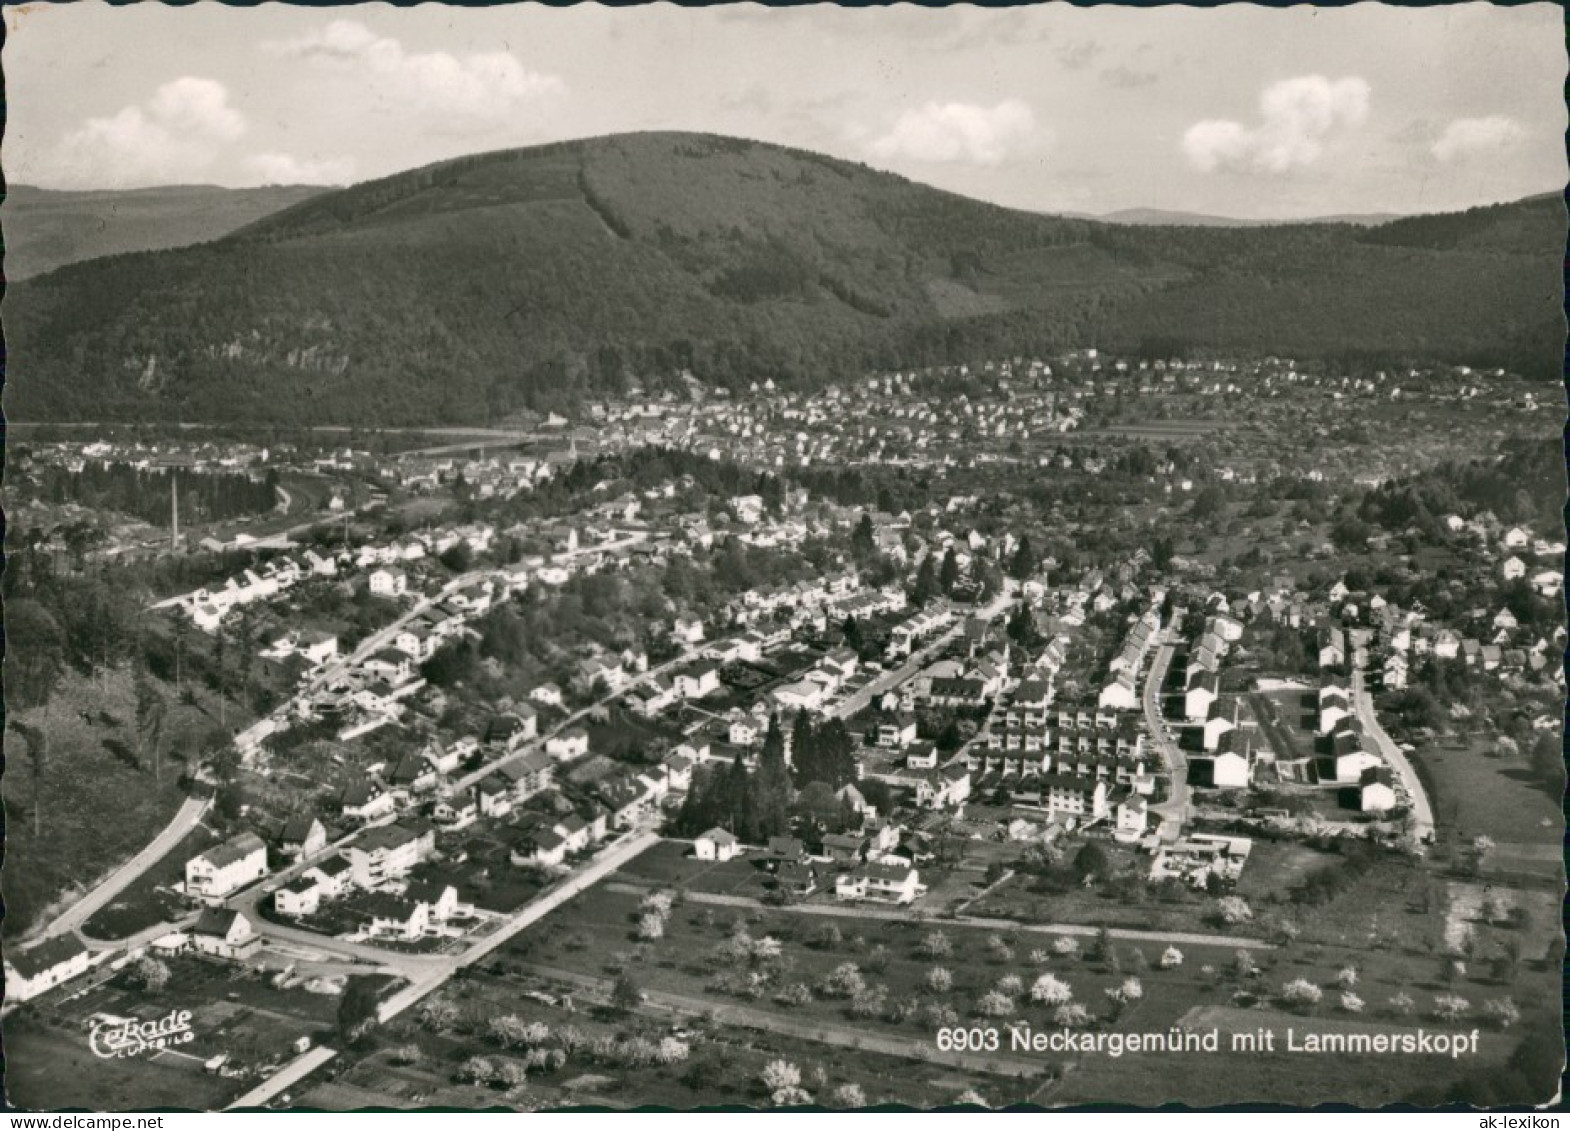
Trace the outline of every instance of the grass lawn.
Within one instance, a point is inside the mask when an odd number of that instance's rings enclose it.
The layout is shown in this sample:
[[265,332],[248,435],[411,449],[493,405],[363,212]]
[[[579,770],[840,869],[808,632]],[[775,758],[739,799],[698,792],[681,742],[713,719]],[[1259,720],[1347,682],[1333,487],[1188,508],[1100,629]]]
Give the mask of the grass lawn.
[[1484,750],[1492,746],[1491,740],[1475,739],[1460,748],[1431,744],[1420,747],[1411,758],[1431,796],[1441,839],[1462,845],[1483,834],[1501,844],[1547,845],[1557,847],[1562,843],[1563,819],[1559,804],[1539,786],[1519,759],[1486,757]]
[[108,940],[126,938],[148,927],[177,917],[190,908],[185,899],[168,889],[176,882],[183,882],[186,861],[218,843],[222,839],[205,824],[199,824],[168,853],[137,878],[87,921],[83,929],[90,937]]
[[38,727],[48,735],[48,750],[40,786],[43,797],[42,822],[37,824],[32,769],[14,732],[6,735],[12,766],[0,784],[7,810],[5,866],[1,882],[6,910],[3,935],[16,939],[38,920],[51,918],[64,894],[85,889],[139,851],[166,825],[185,798],[176,783],[184,767],[175,752],[198,749],[217,727],[215,717],[178,701],[171,688],[159,685],[167,693],[168,713],[160,778],[155,778],[150,751],[144,758],[145,768],[135,767],[135,702],[131,672],[121,668],[104,681],[68,672],[47,710],[16,711],[14,718]]

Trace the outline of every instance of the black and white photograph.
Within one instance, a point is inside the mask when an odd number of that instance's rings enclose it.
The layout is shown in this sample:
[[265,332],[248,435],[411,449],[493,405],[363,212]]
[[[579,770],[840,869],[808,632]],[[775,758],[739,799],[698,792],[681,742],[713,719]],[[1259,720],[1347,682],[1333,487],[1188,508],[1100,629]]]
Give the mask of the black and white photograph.
[[88,1],[4,6],[4,857],[4,1094],[12,1113],[360,1112],[763,1111],[1317,1108],[1530,1112],[1558,1104],[1564,1059],[1566,9],[1557,4],[1074,6],[124,4]]

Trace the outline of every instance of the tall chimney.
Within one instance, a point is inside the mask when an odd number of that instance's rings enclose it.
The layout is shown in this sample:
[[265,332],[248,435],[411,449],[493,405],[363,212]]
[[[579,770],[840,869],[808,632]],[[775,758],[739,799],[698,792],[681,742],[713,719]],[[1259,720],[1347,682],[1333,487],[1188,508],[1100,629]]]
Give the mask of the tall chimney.
[[179,527],[177,481],[177,473],[171,470],[171,540],[170,545],[171,553],[177,553],[179,548]]

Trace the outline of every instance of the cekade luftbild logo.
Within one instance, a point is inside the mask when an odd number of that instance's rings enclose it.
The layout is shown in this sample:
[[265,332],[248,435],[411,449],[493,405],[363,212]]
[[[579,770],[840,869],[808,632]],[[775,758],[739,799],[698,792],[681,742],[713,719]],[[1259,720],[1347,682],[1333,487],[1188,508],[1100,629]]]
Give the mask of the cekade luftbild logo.
[[90,1031],[89,1042],[92,1051],[99,1057],[109,1059],[131,1058],[148,1052],[191,1042],[195,1037],[190,1025],[192,1013],[188,1010],[174,1010],[161,1019],[141,1022],[115,1019],[98,1024]]

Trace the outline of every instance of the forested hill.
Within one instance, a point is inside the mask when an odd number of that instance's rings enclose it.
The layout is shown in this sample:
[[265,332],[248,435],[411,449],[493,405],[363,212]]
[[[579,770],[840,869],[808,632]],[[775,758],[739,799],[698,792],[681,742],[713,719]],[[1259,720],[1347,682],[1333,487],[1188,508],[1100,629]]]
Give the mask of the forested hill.
[[1120,226],[1006,210],[812,153],[701,134],[625,135],[475,156],[316,196],[208,245],[82,262],[12,287],[3,309],[11,359],[5,411],[14,419],[124,419],[392,423],[472,422],[618,391],[634,378],[648,386],[690,371],[707,382],[809,384],[865,371],[1081,345],[1160,351],[1200,348],[1370,360],[1434,358],[1553,374],[1559,367],[1563,209],[1554,197],[1371,228],[1337,224],[1234,229]]
[[180,247],[220,238],[265,216],[325,191],[311,186],[272,186],[250,189],[227,189],[214,186],[179,186],[117,191],[55,191],[14,184],[6,188],[0,221],[5,233],[5,277],[12,282],[51,271],[61,266],[108,255]]

